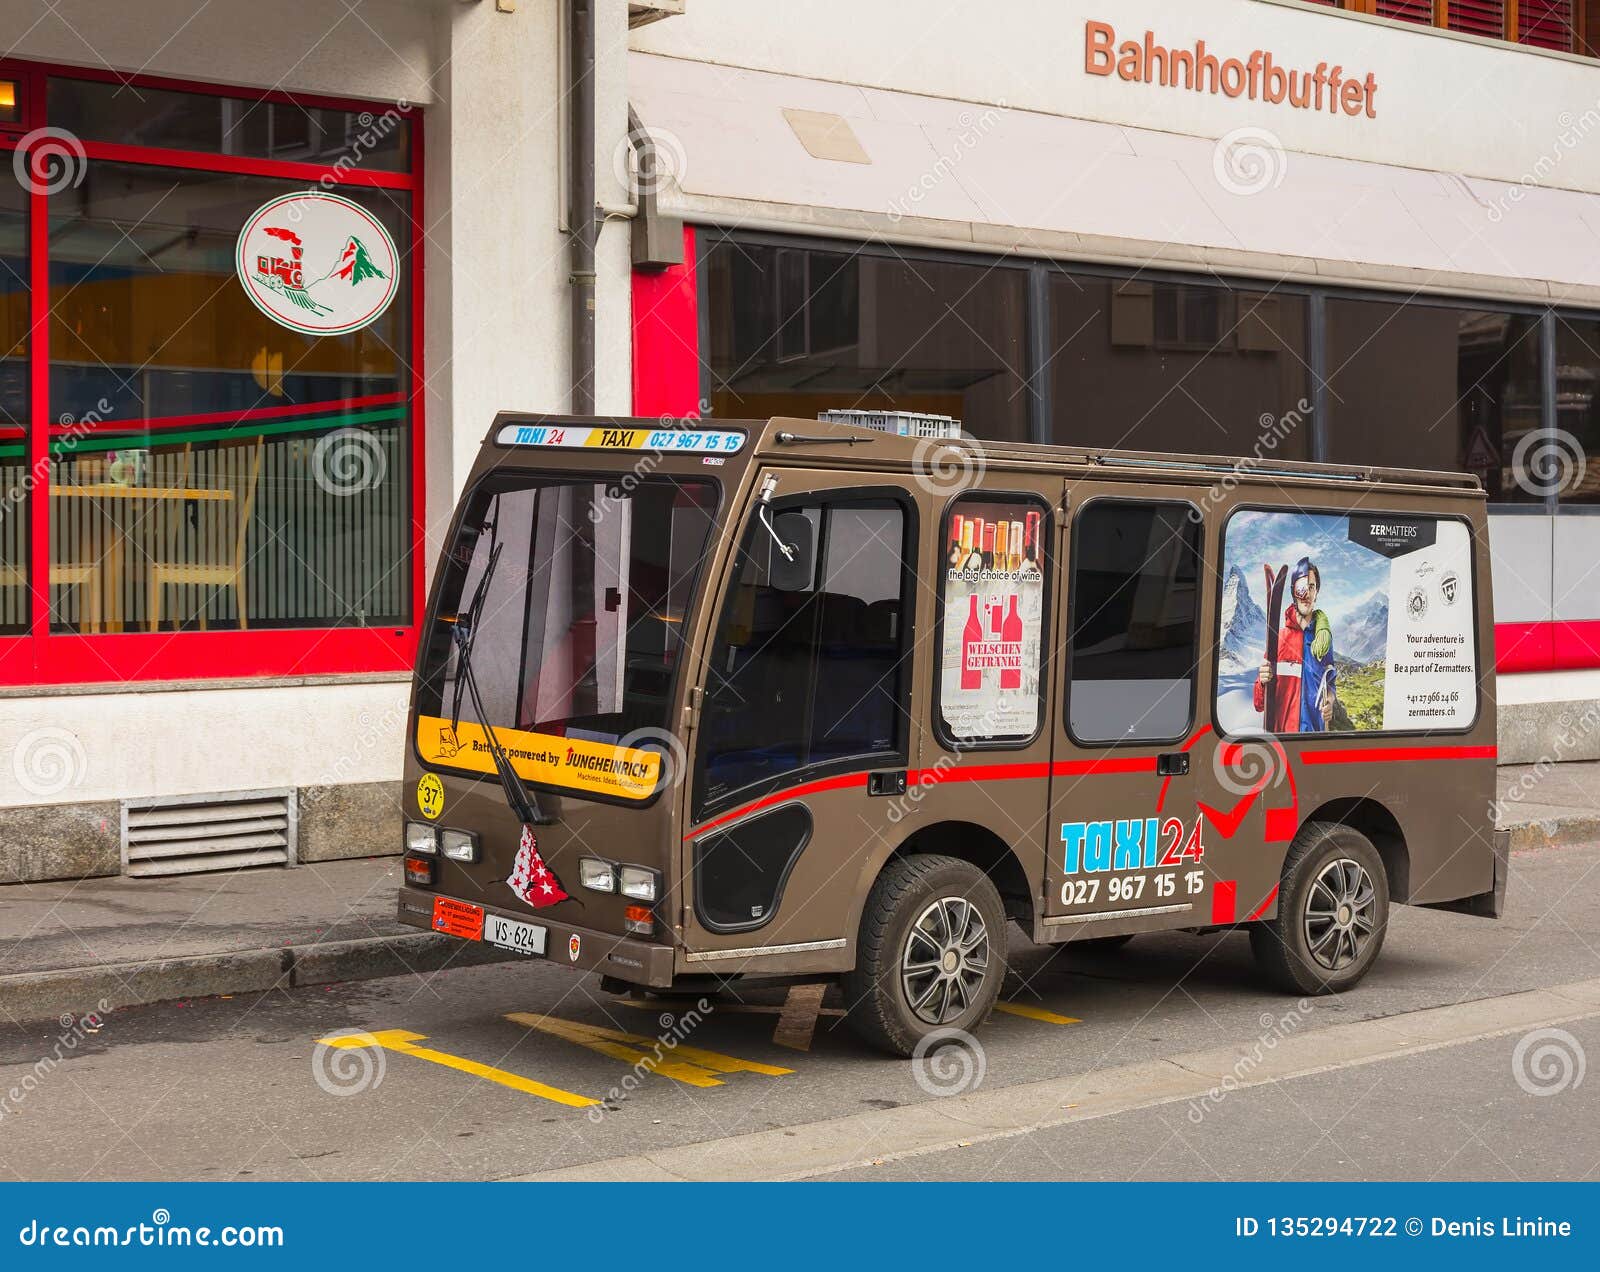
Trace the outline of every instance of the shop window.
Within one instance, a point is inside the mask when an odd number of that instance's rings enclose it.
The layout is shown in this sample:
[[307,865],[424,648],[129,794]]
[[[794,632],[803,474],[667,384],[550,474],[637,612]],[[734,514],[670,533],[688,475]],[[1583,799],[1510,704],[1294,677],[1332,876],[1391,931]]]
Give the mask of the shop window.
[[1081,743],[1174,741],[1183,738],[1192,723],[1195,669],[1198,659],[1200,528],[1188,504],[1098,499],[1084,505],[1074,522],[1071,578],[1067,598],[1071,624],[1067,708],[1069,733]]
[[1542,396],[1539,362],[1539,322],[1537,316],[1489,310],[1332,297],[1327,301],[1327,389],[1329,458],[1334,462],[1475,472],[1483,481],[1492,501],[1534,502],[1544,498],[1532,482],[1517,480],[1529,433],[1540,428]]
[[320,163],[353,162],[375,170],[404,171],[409,151],[409,109],[397,106],[357,111],[169,90],[109,81],[52,77],[48,82],[47,111],[51,126],[65,129],[81,140],[254,158]]
[[28,592],[28,527],[29,495],[27,442],[29,295],[29,273],[27,197],[8,162],[0,168],[0,501],[0,623],[0,634],[15,634],[27,630],[29,619]]
[[1053,272],[1050,287],[1051,441],[1078,447],[1231,454],[1298,460],[1310,457],[1309,371],[1305,298],[1301,295]]
[[[0,682],[17,683],[387,670],[408,666],[415,627],[418,488],[410,414],[419,383],[413,347],[411,253],[415,232],[408,107],[346,108],[24,72],[16,98],[46,103],[39,126],[77,138],[67,165],[25,189],[7,161],[0,182],[0,635],[34,637],[0,642]],[[317,232],[263,221],[291,267],[238,261],[240,238],[257,209],[284,195],[327,200],[345,219]],[[341,303],[371,306],[318,326]],[[29,261],[30,241],[49,243],[48,261]],[[29,545],[44,539],[43,565],[34,573]],[[174,634],[207,632],[202,648]],[[270,287],[283,312],[268,317]],[[356,287],[377,278],[379,298]],[[43,267],[49,289],[29,287]]]
[[[1545,465],[1528,465],[1539,470],[1531,475],[1563,503],[1600,503],[1600,321],[1561,317],[1556,323],[1556,435],[1544,440]],[[1541,442],[1537,440],[1529,444],[1529,452]]]
[[702,806],[749,787],[777,782],[796,770],[862,757],[897,755],[904,746],[905,723],[901,688],[908,634],[909,576],[906,567],[906,512],[898,501],[818,501],[782,506],[782,518],[805,518],[814,547],[810,579],[775,578],[773,540],[766,526],[753,518],[746,531],[711,658],[702,713],[701,769],[697,792]]
[[973,436],[1024,441],[1028,435],[1025,378],[1026,279],[1023,271],[990,263],[969,265],[865,250],[839,251],[769,245],[728,236],[711,240],[703,251],[712,414],[751,419],[783,414],[812,419],[826,409],[904,410],[954,416]]
[[18,99],[18,83],[13,79],[0,79],[0,124],[15,123],[20,120],[20,105]]

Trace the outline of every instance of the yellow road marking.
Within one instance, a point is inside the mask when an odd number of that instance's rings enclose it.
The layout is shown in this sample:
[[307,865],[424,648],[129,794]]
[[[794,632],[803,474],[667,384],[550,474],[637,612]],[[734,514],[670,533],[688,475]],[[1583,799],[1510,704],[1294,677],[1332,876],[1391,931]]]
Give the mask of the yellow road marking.
[[436,1063],[503,1086],[571,1107],[586,1107],[600,1104],[598,1100],[566,1091],[487,1065],[414,1044],[426,1040],[426,1036],[403,1030],[385,1030],[371,1033],[362,1033],[318,1039],[320,1044],[342,1048],[359,1048],[376,1047]]
[[506,1014],[507,1020],[574,1043],[676,1081],[699,1087],[722,1085],[717,1073],[748,1072],[773,1076],[793,1074],[792,1070],[745,1060],[681,1043],[669,1046],[666,1040],[530,1013]]
[[1047,1010],[1029,1005],[1013,1002],[996,1002],[995,1010],[1022,1017],[1056,1025],[1064,1025],[1082,1023],[1080,1019],[1051,1012]]

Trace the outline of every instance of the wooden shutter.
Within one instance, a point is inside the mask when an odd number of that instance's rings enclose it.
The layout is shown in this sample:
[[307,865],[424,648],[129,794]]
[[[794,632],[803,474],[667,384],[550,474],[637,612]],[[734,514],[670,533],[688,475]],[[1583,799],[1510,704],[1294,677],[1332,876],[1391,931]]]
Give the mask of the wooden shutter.
[[1494,38],[1504,38],[1506,34],[1506,0],[1448,0],[1445,24],[1449,30]]
[[1376,0],[1371,11],[1378,16],[1404,21],[1433,25],[1435,18],[1435,9],[1434,0]]
[[1575,37],[1575,6],[1572,0],[1519,0],[1516,15],[1517,26],[1516,39],[1518,43],[1541,48],[1572,52],[1578,46]]

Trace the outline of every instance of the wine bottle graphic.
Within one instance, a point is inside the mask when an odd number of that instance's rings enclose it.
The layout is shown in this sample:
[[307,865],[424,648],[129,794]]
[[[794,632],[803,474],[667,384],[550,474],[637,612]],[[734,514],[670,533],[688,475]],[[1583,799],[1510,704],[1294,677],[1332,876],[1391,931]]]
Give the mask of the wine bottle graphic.
[[978,597],[976,592],[969,597],[969,615],[963,631],[961,657],[961,690],[978,690],[982,688],[982,668],[973,664],[971,653],[973,645],[983,640],[983,628],[978,612]]
[[1008,654],[1014,653],[1018,660],[1017,666],[1002,669],[999,680],[1001,690],[1021,688],[1021,675],[1020,656],[1023,637],[1023,624],[1018,608],[1019,595],[1013,592],[1009,598],[1009,608],[1002,625],[1001,639]]

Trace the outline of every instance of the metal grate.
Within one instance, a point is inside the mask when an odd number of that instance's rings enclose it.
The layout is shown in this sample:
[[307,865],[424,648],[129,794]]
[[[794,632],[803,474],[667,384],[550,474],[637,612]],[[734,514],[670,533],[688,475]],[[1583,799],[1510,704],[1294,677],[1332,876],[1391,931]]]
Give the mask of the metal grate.
[[122,804],[121,847],[124,874],[141,878],[254,867],[294,865],[296,861],[296,816],[293,790],[269,790],[133,801]]

